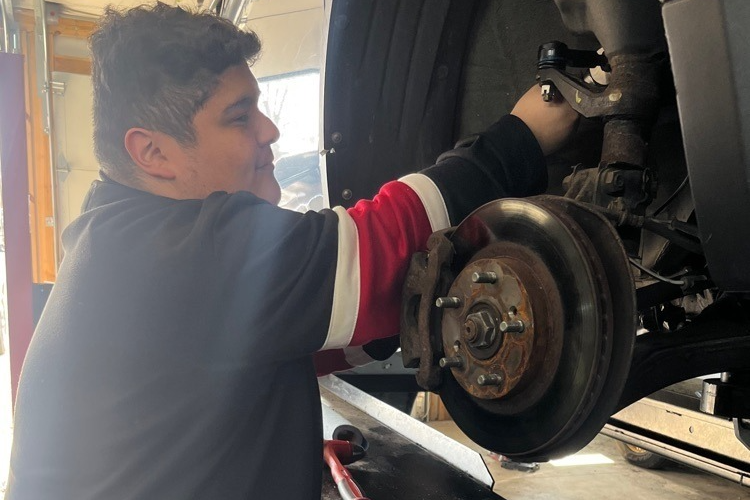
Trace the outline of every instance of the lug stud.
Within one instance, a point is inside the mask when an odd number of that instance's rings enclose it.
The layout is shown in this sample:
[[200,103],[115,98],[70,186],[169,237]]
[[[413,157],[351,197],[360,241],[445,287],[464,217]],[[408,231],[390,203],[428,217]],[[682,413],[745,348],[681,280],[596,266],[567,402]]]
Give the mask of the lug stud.
[[521,333],[525,330],[525,326],[522,320],[512,320],[510,321],[504,321],[499,324],[499,330],[503,333]]
[[438,297],[435,302],[436,307],[441,308],[457,308],[461,306],[462,302],[460,298],[456,297]]
[[484,283],[493,284],[497,282],[498,278],[497,273],[490,271],[488,272],[474,272],[471,277],[473,283]]
[[450,357],[444,357],[439,360],[439,366],[442,368],[461,368],[463,365],[463,359],[459,356],[452,356]]
[[483,374],[478,376],[477,380],[477,384],[481,386],[496,386],[501,385],[503,381],[503,376],[496,374]]

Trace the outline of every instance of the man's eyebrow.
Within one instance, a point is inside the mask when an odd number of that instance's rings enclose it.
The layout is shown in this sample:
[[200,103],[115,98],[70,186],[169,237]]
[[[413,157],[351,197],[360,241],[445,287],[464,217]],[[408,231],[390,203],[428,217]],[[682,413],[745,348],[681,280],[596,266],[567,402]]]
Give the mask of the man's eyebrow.
[[228,115],[234,112],[239,110],[243,111],[252,107],[252,106],[257,100],[257,96],[250,95],[246,95],[224,109],[222,113],[224,115]]

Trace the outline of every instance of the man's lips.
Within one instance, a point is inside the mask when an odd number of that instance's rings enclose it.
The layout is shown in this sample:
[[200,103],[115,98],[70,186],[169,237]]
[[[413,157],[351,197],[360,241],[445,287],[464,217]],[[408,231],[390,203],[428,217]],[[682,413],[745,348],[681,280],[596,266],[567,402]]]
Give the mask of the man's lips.
[[273,163],[273,160],[270,160],[270,161],[263,163],[256,167],[256,170],[270,170],[272,171],[275,167]]

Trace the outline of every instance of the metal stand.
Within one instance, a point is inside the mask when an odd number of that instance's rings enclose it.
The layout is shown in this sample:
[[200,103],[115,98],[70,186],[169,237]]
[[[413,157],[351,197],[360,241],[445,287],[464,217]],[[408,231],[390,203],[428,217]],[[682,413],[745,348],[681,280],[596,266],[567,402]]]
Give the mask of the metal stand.
[[[320,379],[321,397],[326,405],[360,429],[369,442],[367,457],[348,466],[353,477],[370,500],[426,499],[435,500],[460,498],[464,500],[503,500],[491,491],[493,481],[480,455],[420,422],[359,390],[334,376],[328,376]],[[328,472],[324,470],[322,500],[341,500]]]

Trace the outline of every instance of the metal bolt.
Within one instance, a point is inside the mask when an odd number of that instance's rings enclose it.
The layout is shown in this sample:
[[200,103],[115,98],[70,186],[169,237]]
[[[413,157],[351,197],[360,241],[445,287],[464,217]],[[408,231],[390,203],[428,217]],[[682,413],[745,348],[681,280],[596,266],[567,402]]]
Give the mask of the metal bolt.
[[544,102],[549,102],[553,100],[555,96],[555,90],[552,84],[542,84],[541,87],[541,95]]
[[475,321],[468,319],[464,325],[464,330],[463,335],[466,340],[470,342],[475,341],[478,335],[478,327]]
[[463,359],[459,356],[451,356],[449,357],[444,357],[439,360],[439,366],[442,368],[459,368],[463,366]]
[[436,307],[441,308],[457,308],[461,306],[462,302],[460,298],[456,297],[438,297],[435,303]]
[[477,272],[473,273],[471,278],[473,283],[486,283],[493,284],[497,282],[498,278],[497,274],[494,272],[488,271],[490,272]]
[[525,326],[522,320],[512,320],[510,321],[504,321],[499,324],[499,328],[500,332],[505,333],[521,333],[525,330]]
[[490,347],[495,341],[497,333],[497,328],[495,320],[489,312],[485,311],[480,311],[467,315],[464,327],[464,338],[469,342],[472,347],[481,349]]
[[331,140],[336,144],[342,143],[341,142],[343,138],[342,134],[339,132],[333,132],[331,136]]
[[501,385],[503,381],[503,376],[496,374],[481,374],[477,379],[477,384],[481,386],[497,386]]
[[351,199],[353,194],[351,190],[349,189],[344,189],[341,195],[344,200],[348,200]]

